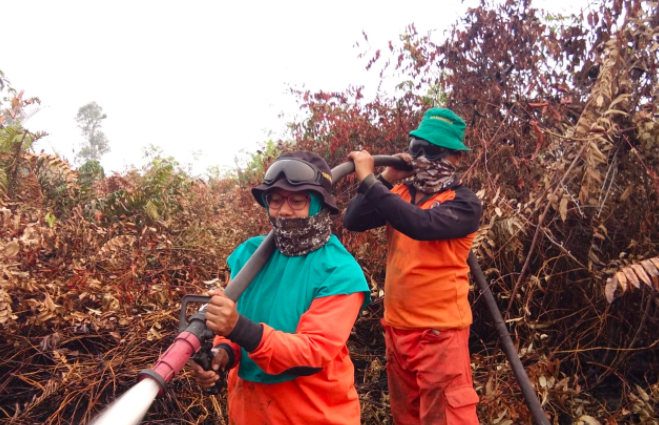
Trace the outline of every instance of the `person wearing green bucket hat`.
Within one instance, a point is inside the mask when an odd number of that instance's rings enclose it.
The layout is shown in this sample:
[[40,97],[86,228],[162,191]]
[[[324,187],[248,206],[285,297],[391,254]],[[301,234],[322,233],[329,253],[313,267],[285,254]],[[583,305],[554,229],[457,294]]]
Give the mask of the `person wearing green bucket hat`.
[[[361,232],[386,225],[388,251],[384,295],[384,326],[390,406],[395,424],[416,425],[443,424],[478,425],[476,407],[478,396],[473,388],[468,343],[472,315],[468,298],[469,284],[467,259],[481,216],[482,208],[479,198],[456,177],[456,168],[464,152],[471,150],[464,144],[465,122],[449,109],[433,108],[425,113],[417,129],[411,132],[408,152],[397,155],[413,165],[413,172],[387,168],[376,178],[373,173],[373,159],[367,151],[351,152],[360,185],[357,196],[351,200],[343,219],[343,225],[349,230]],[[412,176],[411,181],[393,185]]]
[[465,128],[466,128],[465,122],[451,110],[443,108],[432,108],[426,112],[418,128],[410,133],[411,136],[421,139],[440,147],[455,151],[470,151],[471,149],[464,145]]

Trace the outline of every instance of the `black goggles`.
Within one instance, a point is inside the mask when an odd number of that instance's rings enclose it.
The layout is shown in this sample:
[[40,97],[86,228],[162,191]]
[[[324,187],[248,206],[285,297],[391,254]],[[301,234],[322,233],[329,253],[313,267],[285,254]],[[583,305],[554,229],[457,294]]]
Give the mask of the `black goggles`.
[[266,171],[264,179],[264,184],[272,184],[283,174],[290,185],[298,185],[309,184],[321,186],[331,192],[332,186],[331,177],[322,172],[315,166],[302,160],[290,158],[286,158],[274,162]]
[[448,149],[444,147],[438,146],[424,140],[413,137],[410,137],[409,151],[412,157],[416,159],[420,156],[424,156],[430,160],[439,160],[453,153],[453,150]]

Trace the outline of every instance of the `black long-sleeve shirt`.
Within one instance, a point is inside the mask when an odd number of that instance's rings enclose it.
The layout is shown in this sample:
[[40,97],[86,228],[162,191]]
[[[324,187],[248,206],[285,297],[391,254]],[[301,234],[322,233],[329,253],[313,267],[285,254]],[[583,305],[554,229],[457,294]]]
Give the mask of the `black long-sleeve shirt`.
[[[439,193],[449,190],[454,191],[455,195],[453,199],[434,206],[429,209],[422,209],[414,202],[416,191],[413,185],[408,185],[411,197],[411,202],[407,202],[397,195],[389,191],[393,187],[381,177],[376,179],[372,174],[361,183],[356,197],[352,199],[343,218],[343,224],[348,230],[360,232],[379,227],[388,223],[396,230],[413,239],[422,241],[455,239],[465,237],[478,229],[482,210],[481,202],[471,190],[461,185],[459,181],[449,186]],[[423,197],[418,204],[422,204],[436,193]]]

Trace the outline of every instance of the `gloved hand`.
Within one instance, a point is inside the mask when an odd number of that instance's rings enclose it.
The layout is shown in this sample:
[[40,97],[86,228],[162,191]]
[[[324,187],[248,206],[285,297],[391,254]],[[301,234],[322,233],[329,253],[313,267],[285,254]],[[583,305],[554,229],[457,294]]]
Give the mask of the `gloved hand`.
[[220,378],[219,372],[224,370],[227,368],[229,357],[225,349],[220,348],[217,354],[212,358],[212,370],[206,371],[197,363],[191,360],[188,363],[193,372],[193,374],[198,383],[202,388],[207,390],[213,387]]

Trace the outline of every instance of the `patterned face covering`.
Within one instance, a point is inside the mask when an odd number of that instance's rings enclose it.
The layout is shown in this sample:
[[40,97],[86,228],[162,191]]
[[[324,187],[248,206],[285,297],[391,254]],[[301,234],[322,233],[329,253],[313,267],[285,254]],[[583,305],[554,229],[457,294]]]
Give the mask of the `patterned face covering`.
[[412,160],[415,173],[413,184],[417,191],[429,194],[437,192],[447,187],[454,182],[456,169],[454,165],[449,162],[446,158],[440,160],[434,161],[429,160],[424,154]]
[[331,236],[331,223],[329,215],[329,211],[325,209],[318,213],[312,216],[304,218],[294,218],[270,217],[270,221],[273,226],[275,234],[275,242],[278,250],[287,256],[299,256],[304,255],[319,249],[327,243]]

